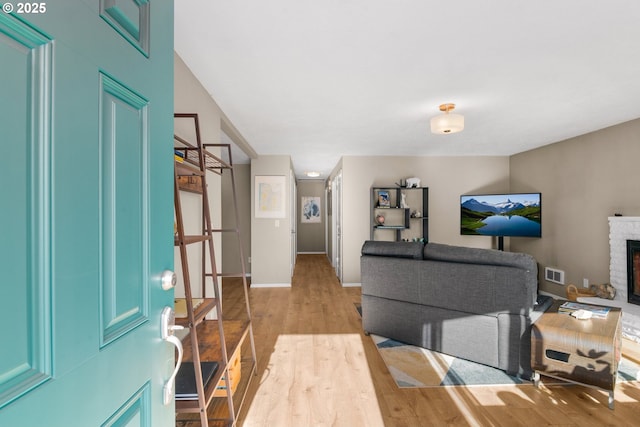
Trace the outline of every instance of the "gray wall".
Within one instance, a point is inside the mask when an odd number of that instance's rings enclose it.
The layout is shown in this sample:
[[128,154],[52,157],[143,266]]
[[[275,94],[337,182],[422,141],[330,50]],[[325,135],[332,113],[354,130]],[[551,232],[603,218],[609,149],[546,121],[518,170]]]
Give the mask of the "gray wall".
[[370,190],[372,186],[393,185],[401,179],[414,176],[420,178],[422,186],[429,187],[429,231],[430,241],[435,242],[473,247],[495,247],[495,240],[489,237],[461,236],[459,227],[460,195],[475,192],[499,192],[509,190],[509,157],[410,157],[388,156],[366,157],[344,156],[342,160],[343,182],[343,285],[360,283],[360,252],[363,242],[370,238]]
[[[222,113],[211,97],[177,54],[174,54],[174,108],[177,113],[198,113],[200,129],[203,140],[209,142],[220,142],[221,119]],[[186,234],[202,234],[202,199],[200,195],[181,191],[181,200]],[[208,188],[211,215],[214,227],[219,228],[221,224],[221,211],[220,207],[221,187],[221,182],[218,175],[208,172],[206,177]],[[194,297],[201,296],[201,245],[189,245],[187,249],[191,276],[191,286]],[[174,119],[175,133],[195,144],[195,134],[193,120],[185,119]],[[184,297],[184,287],[182,279],[181,261],[177,247],[174,254],[175,262],[175,270],[178,277],[178,283],[176,287],[176,297]],[[216,252],[216,265],[221,266],[221,236],[217,234],[214,240]],[[213,294],[212,288],[208,287],[209,297]]]
[[[297,188],[297,209],[298,213],[297,220],[297,249],[298,253],[325,253],[326,249],[325,236],[325,225],[327,208],[327,204],[324,195],[324,181],[320,180],[299,180]],[[307,223],[303,222],[302,201],[302,197],[314,197],[320,197],[321,202],[320,206],[321,210],[321,222],[317,223]]]
[[[236,222],[236,212],[234,207],[232,190],[231,175],[229,171],[225,171],[222,176],[222,229],[232,229],[239,226],[245,260],[245,268],[247,273],[251,273],[251,265],[249,261],[251,254],[251,168],[249,164],[234,164],[233,171],[235,180],[236,196],[238,207],[238,216],[239,222]],[[223,233],[222,238],[222,273],[240,273],[242,269],[237,235],[233,233]]]
[[[251,266],[252,278],[252,286],[290,286],[291,282],[291,215],[290,184],[292,168],[290,157],[281,155],[268,155],[252,159],[251,168],[251,246],[252,262]],[[278,175],[285,176],[285,186],[286,196],[285,217],[278,219],[255,217],[255,202],[254,197],[255,175]]]
[[604,283],[609,281],[609,264],[608,217],[618,213],[628,216],[640,216],[640,168],[638,164],[640,157],[640,119],[512,156],[510,160],[511,191],[538,191],[542,193],[542,239],[511,238],[511,250],[529,253],[534,256],[540,265],[540,284],[542,290],[559,295],[565,295],[565,287],[544,280],[542,273],[545,266],[553,266],[564,270],[566,282],[582,286],[583,278],[589,279],[590,283]]

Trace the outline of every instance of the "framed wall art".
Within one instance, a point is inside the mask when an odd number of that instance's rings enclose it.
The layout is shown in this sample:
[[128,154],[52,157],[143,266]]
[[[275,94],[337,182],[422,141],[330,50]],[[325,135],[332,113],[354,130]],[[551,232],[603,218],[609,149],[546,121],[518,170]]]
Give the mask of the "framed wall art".
[[301,206],[302,210],[301,221],[303,223],[321,223],[320,197],[310,196],[302,196],[301,199]]
[[254,202],[255,212],[255,218],[286,218],[286,183],[285,176],[256,175],[254,184],[255,196]]

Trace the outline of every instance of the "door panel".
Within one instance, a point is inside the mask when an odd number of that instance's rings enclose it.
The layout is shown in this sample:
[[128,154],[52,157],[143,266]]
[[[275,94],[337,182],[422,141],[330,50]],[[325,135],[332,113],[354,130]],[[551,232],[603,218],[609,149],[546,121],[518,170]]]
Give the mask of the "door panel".
[[147,283],[145,279],[148,269],[146,252],[148,237],[148,193],[146,189],[145,174],[148,169],[148,140],[147,125],[148,101],[108,76],[101,74],[100,112],[101,160],[100,164],[101,172],[100,224],[102,244],[101,267],[101,322],[102,326],[101,345],[105,345],[136,327],[148,319]]
[[145,384],[145,386],[134,395],[100,427],[153,427],[150,422],[151,416],[148,409],[150,407],[149,398],[150,400],[149,384]]
[[[0,311],[0,322],[7,326],[4,344],[0,348],[0,426],[168,426],[174,424],[174,407],[162,405],[162,386],[173,370],[173,347],[161,340],[160,315],[163,306],[173,304],[173,293],[161,290],[160,273],[173,267],[172,133],[173,119],[173,5],[171,1],[97,0],[93,1],[61,0],[46,3],[47,12],[37,15],[0,14],[0,62],[2,66],[0,121],[2,152],[0,159],[0,220],[6,230],[0,243],[0,267],[6,275],[0,290],[4,310]],[[101,6],[126,23],[136,16],[139,22],[127,29],[138,28],[137,42],[146,24],[148,28],[146,52],[101,15]]]
[[100,0],[100,16],[128,41],[142,53],[148,57],[149,41],[149,2],[146,0],[130,1],[132,0]]
[[[50,348],[52,329],[49,317],[51,302],[48,255],[50,250],[48,215],[50,208],[48,172],[46,162],[49,156],[50,137],[46,125],[51,116],[50,78],[51,41],[25,23],[7,19],[0,13],[0,53],[3,65],[2,104],[2,154],[0,158],[0,170],[3,175],[0,187],[0,198],[3,202],[0,223],[5,224],[3,234],[4,243],[0,245],[0,260],[11,260],[1,264],[4,278],[1,289],[2,301],[11,309],[0,311],[0,324],[7,325],[15,336],[10,345],[0,345],[0,407],[48,379],[52,372]],[[10,286],[16,282],[21,286]]]

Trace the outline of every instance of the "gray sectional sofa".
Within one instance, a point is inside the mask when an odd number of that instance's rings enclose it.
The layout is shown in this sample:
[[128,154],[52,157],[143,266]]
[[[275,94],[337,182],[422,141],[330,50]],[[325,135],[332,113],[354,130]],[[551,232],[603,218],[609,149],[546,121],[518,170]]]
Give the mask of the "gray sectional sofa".
[[364,331],[396,340],[434,350],[501,369],[510,374],[529,379],[532,373],[530,361],[530,326],[553,303],[551,298],[537,296],[537,264],[534,258],[526,254],[505,252],[494,250],[459,247],[433,243],[366,241],[362,247],[361,266],[362,298],[362,321]]

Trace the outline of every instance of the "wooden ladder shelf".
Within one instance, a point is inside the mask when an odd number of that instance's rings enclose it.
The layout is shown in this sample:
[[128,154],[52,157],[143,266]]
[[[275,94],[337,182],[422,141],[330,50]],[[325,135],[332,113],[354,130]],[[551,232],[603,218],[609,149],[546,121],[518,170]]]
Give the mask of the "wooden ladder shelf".
[[[206,427],[212,422],[235,426],[239,412],[251,379],[256,375],[256,356],[250,309],[246,268],[239,224],[238,207],[230,144],[204,144],[201,139],[198,114],[174,114],[175,119],[192,119],[195,133],[195,143],[174,134],[175,165],[174,172],[174,197],[176,226],[174,243],[179,249],[185,296],[184,301],[176,298],[176,323],[185,327],[189,334],[182,339],[189,342],[184,345],[184,363],[192,363],[193,371],[184,369],[195,381],[196,395],[176,396],[176,414],[198,414],[200,425]],[[214,229],[212,224],[206,176],[210,172],[220,175],[230,173],[236,227],[232,229]],[[237,234],[241,272],[227,276],[217,269],[214,243],[214,233],[231,232]],[[219,283],[224,276],[240,277],[244,288],[245,312],[242,319],[223,319],[221,299],[222,288]],[[183,190],[202,196],[201,235],[186,235],[181,196]],[[190,270],[188,245],[201,245],[202,284],[201,297],[193,297],[192,274]],[[217,368],[208,381],[204,378],[202,366],[208,362],[217,362]],[[241,349],[249,337],[250,357],[241,360],[242,354]],[[197,420],[188,416],[185,418],[176,418],[176,424],[185,423],[189,425]],[[228,161],[224,161],[209,151],[226,152]],[[210,408],[226,406],[226,410],[215,410],[212,418]],[[217,320],[209,320],[209,314],[215,312]],[[186,307],[182,313],[177,306]]]

